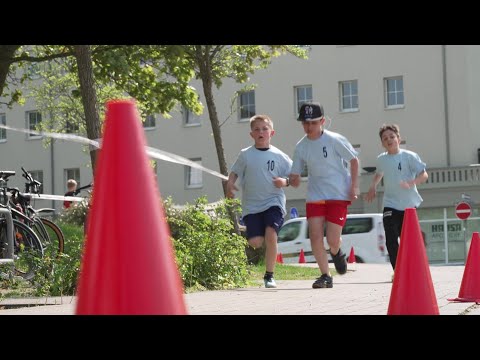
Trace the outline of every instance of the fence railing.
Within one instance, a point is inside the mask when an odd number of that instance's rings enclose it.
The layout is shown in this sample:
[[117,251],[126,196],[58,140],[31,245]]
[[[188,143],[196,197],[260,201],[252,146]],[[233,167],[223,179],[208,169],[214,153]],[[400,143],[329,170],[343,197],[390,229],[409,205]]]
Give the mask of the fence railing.
[[[427,181],[419,186],[422,188],[427,189],[444,188],[459,187],[480,186],[480,164],[470,165],[471,166],[457,167],[427,168],[427,170],[429,177]],[[361,177],[361,181],[370,183],[373,173],[364,173]],[[383,179],[376,189],[379,191],[383,191]]]

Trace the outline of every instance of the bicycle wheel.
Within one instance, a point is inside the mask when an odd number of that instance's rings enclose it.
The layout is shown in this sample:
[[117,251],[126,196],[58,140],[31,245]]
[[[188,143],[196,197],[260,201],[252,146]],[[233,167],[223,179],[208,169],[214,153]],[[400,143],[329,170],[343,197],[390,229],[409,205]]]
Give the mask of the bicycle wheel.
[[40,219],[35,217],[28,222],[26,224],[36,233],[38,237],[41,242],[44,249],[50,241],[49,235],[44,225]]
[[34,258],[43,257],[43,248],[40,240],[33,230],[20,221],[13,219],[14,227],[14,235],[15,239],[14,248],[14,256],[15,272],[20,276],[27,280],[31,280],[34,277],[37,266]]
[[64,241],[65,243],[64,235],[62,231],[55,223],[48,219],[39,217],[41,218],[39,218],[45,229],[48,235],[50,243],[51,242],[52,242],[57,245],[58,253],[63,253],[64,249]]
[[0,218],[0,258],[2,259],[6,257],[8,244],[7,243],[7,234],[6,221],[4,218]]

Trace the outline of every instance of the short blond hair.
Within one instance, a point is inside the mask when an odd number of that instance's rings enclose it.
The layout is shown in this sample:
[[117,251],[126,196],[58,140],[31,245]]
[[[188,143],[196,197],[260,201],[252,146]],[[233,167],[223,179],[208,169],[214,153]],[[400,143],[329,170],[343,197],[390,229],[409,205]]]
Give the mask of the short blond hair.
[[250,118],[250,124],[251,130],[253,127],[255,122],[258,121],[263,121],[267,123],[272,130],[273,130],[273,122],[269,116],[268,115],[258,114],[260,115],[255,115]]
[[75,186],[77,186],[77,184],[76,180],[73,179],[69,179],[67,182],[67,188],[71,188]]

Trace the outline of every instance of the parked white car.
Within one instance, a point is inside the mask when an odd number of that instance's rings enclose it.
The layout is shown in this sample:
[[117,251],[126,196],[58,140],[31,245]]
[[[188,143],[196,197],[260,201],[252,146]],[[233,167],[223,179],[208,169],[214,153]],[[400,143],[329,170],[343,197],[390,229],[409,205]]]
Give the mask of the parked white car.
[[[388,262],[388,255],[385,244],[385,236],[383,224],[383,213],[371,213],[369,214],[348,214],[346,222],[342,232],[342,250],[346,253],[347,259],[353,246],[356,260],[359,263],[383,263]],[[278,252],[281,253],[284,263],[298,263],[300,252],[303,248],[306,262],[315,262],[310,243],[308,228],[308,223],[306,217],[299,217],[285,221],[278,234]],[[325,247],[329,253],[329,245],[324,237]],[[329,254],[329,262],[331,258]]]

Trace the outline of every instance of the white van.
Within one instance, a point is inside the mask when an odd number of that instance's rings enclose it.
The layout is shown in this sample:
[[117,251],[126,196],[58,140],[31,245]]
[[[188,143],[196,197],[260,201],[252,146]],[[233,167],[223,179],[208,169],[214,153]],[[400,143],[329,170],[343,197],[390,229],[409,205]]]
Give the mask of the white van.
[[[342,243],[341,248],[348,257],[353,246],[354,252],[357,263],[383,263],[388,262],[388,254],[386,248],[382,213],[372,213],[368,214],[348,214],[347,219],[342,231]],[[300,252],[303,248],[306,262],[315,262],[310,243],[308,228],[308,223],[306,217],[299,217],[286,221],[279,231],[278,238],[278,253],[282,253],[283,263],[298,263]],[[325,247],[329,253],[329,245],[324,237]],[[329,262],[331,258],[329,254]]]

